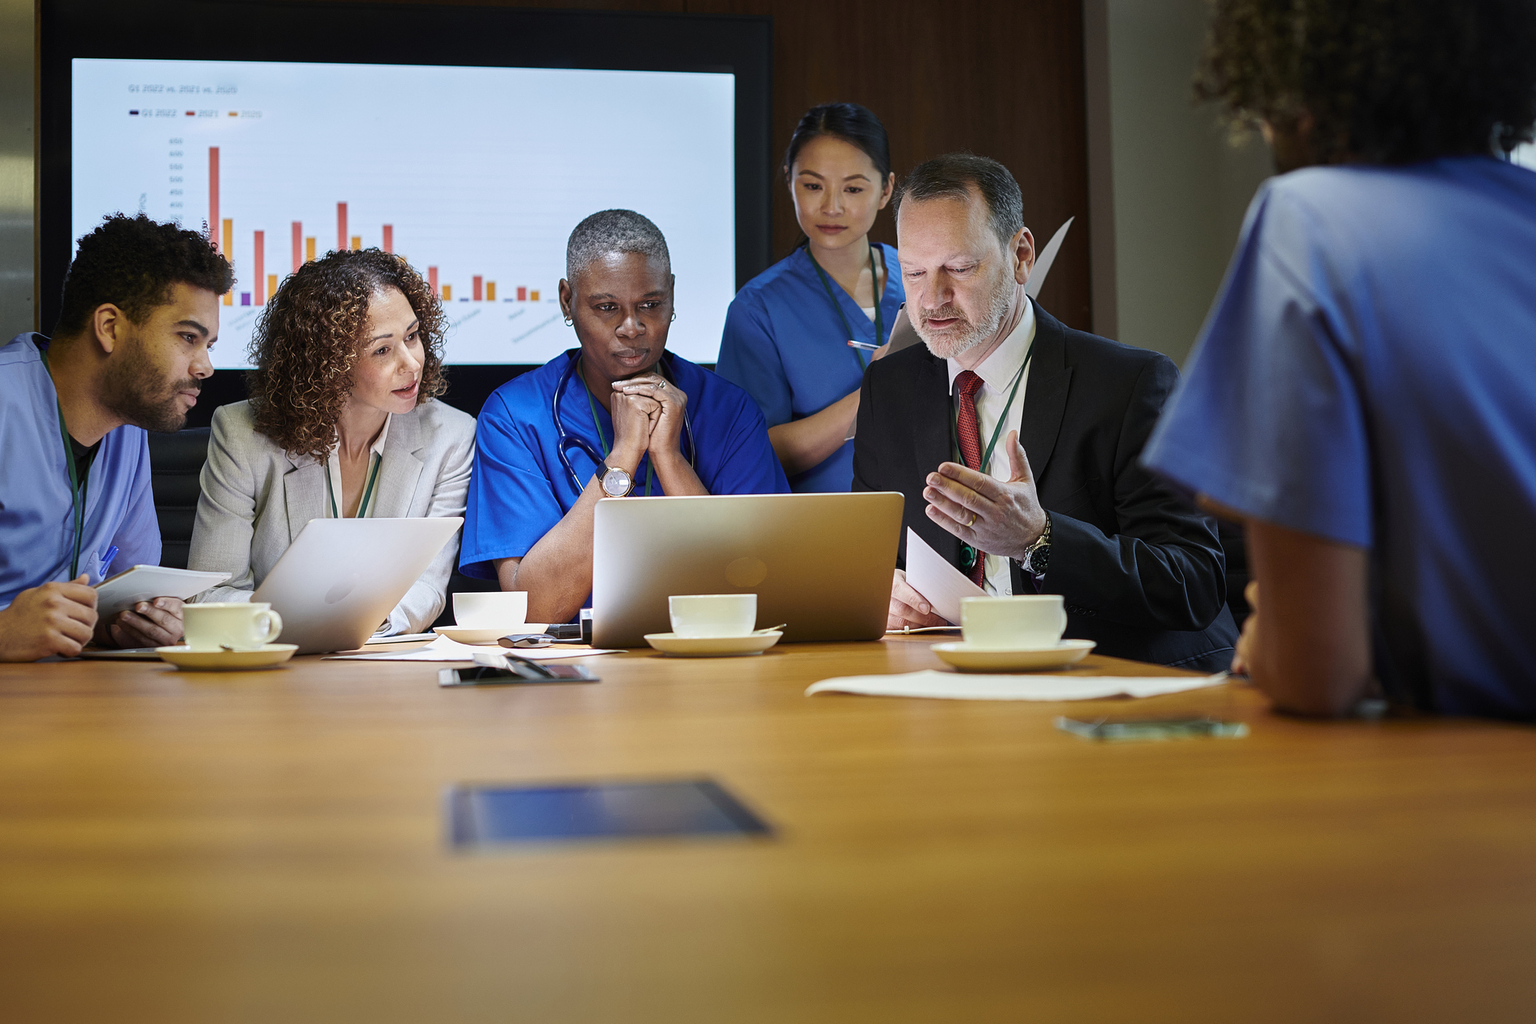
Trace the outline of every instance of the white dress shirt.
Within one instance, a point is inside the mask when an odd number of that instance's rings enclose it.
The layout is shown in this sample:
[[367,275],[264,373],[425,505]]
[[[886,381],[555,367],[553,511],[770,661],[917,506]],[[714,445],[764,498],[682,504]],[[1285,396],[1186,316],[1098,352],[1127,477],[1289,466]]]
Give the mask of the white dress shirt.
[[[1023,316],[1009,336],[973,370],[984,382],[974,398],[982,450],[984,454],[1007,404],[1014,380],[1034,339],[1037,324],[1032,303],[1027,300]],[[1030,369],[1025,367],[1018,383],[1018,391],[1011,406],[986,470],[994,478],[1006,481],[1012,478],[1008,439],[1009,431],[1019,431]],[[988,594],[1005,596],[1012,594],[1010,561],[1006,556],[986,554],[984,588]],[[951,395],[955,394],[955,379],[965,369],[955,360],[950,358],[947,362]]]

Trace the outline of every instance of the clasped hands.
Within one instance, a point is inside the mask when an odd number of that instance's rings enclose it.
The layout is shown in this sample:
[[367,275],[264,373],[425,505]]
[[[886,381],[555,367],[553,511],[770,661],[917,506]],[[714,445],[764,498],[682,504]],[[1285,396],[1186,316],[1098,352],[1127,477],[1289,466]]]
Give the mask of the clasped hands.
[[0,661],[31,661],[50,656],[75,657],[93,638],[102,646],[133,647],[168,646],[178,643],[183,636],[182,600],[167,597],[141,602],[104,623],[98,622],[97,593],[84,574],[70,582],[55,582],[22,591],[8,607],[0,610]]
[[[927,504],[925,513],[932,521],[981,553],[1021,560],[1029,547],[1045,532],[1046,513],[1040,504],[1030,464],[1014,430],[1005,438],[1010,462],[1010,480],[1003,481],[953,462],[942,463],[927,479],[922,495]],[[929,602],[906,582],[904,571],[896,570],[886,628],[891,629],[945,624],[945,620],[934,613]]]
[[[612,383],[614,393],[611,410],[615,436],[613,451],[616,458],[632,459],[635,466],[647,451],[651,452],[653,461],[673,456],[681,457],[681,439],[687,401],[687,394],[658,374],[648,373]],[[633,472],[634,465],[624,467]]]

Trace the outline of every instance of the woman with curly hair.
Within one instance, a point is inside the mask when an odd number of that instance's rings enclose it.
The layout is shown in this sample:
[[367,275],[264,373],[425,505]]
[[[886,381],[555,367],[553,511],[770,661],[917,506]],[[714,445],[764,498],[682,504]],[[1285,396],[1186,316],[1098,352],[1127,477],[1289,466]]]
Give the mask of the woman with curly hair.
[[[442,365],[443,311],[428,283],[400,257],[374,249],[333,252],[302,267],[282,283],[262,313],[251,343],[250,400],[216,410],[189,557],[189,568],[232,573],[230,582],[205,594],[201,600],[224,601],[249,598],[311,518],[462,516],[474,451],[474,418],[433,399],[447,390]],[[454,541],[442,551],[391,612],[383,632],[421,632],[439,615],[458,546]]]
[[1536,631],[1530,627],[1530,582],[1536,570],[1536,218],[1536,175],[1507,159],[1515,145],[1532,140],[1536,106],[1536,2],[1516,0],[1219,0],[1198,89],[1270,138],[1281,171],[1253,199],[1237,249],[1184,381],[1145,452],[1148,464],[1245,521],[1256,584],[1235,663],[1285,711],[1326,716],[1379,707],[1378,697],[1444,713],[1536,718]]

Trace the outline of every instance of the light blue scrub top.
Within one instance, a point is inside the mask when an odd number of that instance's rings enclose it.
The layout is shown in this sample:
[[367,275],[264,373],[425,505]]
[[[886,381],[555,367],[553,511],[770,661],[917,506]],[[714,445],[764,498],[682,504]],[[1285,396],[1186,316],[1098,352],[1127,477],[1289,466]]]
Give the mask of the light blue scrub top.
[[[8,607],[20,592],[53,581],[69,581],[74,548],[74,515],[65,443],[61,435],[56,390],[37,346],[48,344],[43,336],[25,332],[0,347],[0,607]],[[115,566],[119,571],[137,564],[158,564],[161,556],[161,538],[153,501],[146,431],[135,426],[121,426],[105,434],[88,475],[84,499],[85,516],[79,566],[95,585]],[[114,544],[120,549],[110,566],[102,564],[101,559]]]
[[[571,445],[567,456],[580,484],[574,483],[557,456],[559,435],[551,413],[555,388],[578,350],[571,350],[499,387],[489,398],[477,418],[476,445],[460,553],[461,572],[470,577],[495,580],[495,559],[524,556],[574,505],[597,468],[588,454]],[[668,372],[688,397],[687,409],[698,448],[694,465],[698,477],[711,494],[783,493],[790,489],[768,439],[762,416],[747,394],[716,374],[671,354],[665,359]],[[567,434],[585,439],[598,452],[610,450],[614,437],[611,417],[600,403],[589,404],[587,389],[579,371],[571,374],[561,395],[560,419]],[[648,455],[638,465],[634,494],[644,496],[649,466]],[[653,496],[664,493],[653,474]],[[692,454],[685,432],[682,453]]]
[[1394,695],[1445,713],[1536,717],[1536,650],[1532,590],[1536,574],[1536,232],[1536,172],[1488,157],[1461,157],[1399,167],[1319,167],[1274,178],[1255,197],[1221,292],[1183,379],[1144,452],[1146,466],[1247,516],[1370,552],[1375,674]]
[[[868,354],[850,348],[840,309],[855,340],[873,344],[885,344],[904,298],[897,249],[879,244],[887,275],[880,303],[880,318],[887,337],[876,338],[876,327],[848,293],[828,276],[837,307],[833,304],[804,245],[745,285],[729,306],[716,371],[751,394],[771,427],[812,415],[860,388]],[[853,444],[850,440],[823,462],[789,480],[795,492],[847,492],[853,481]]]

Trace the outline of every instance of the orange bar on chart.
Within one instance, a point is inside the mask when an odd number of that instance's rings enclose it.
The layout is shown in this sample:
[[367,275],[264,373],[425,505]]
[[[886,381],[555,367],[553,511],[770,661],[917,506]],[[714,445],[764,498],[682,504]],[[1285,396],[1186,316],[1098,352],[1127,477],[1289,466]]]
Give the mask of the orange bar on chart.
[[485,297],[488,302],[494,302],[496,298],[496,287],[494,281],[490,281],[485,284],[486,293]]
[[274,295],[277,289],[278,277],[276,274],[267,274],[267,294],[269,299]]
[[443,301],[451,301],[451,285],[445,283],[442,287],[442,297]]
[[519,286],[516,290],[516,295],[517,301],[527,301],[527,291],[526,287]]
[[337,250],[347,250],[347,203],[338,201],[337,208],[337,227],[338,235]]
[[[223,219],[222,224],[222,251],[233,265],[233,260],[230,254],[233,248],[233,232],[232,219]],[[233,290],[224,294],[223,301],[225,305],[233,305]]]
[[259,306],[264,305],[264,231],[254,231],[253,238],[253,304]]
[[303,261],[303,247],[302,222],[296,221],[291,225],[292,235],[292,271],[297,272]]
[[210,242],[218,247],[219,241],[217,235],[219,224],[219,147],[209,147],[209,210],[208,233]]
[[434,294],[438,292],[438,268],[434,266],[428,266],[428,279],[429,287]]
[[393,240],[393,229],[392,225],[387,224],[382,226],[382,236],[383,238],[382,247],[385,252],[390,253],[394,253]]
[[306,261],[314,261],[316,257],[316,239],[313,237],[306,237],[305,242],[305,257]]
[[539,290],[533,290],[530,294],[530,301],[537,302],[539,301],[540,295]]
[[360,236],[351,236],[350,250],[360,250],[362,247],[362,241]]
[[482,285],[483,279],[481,275],[476,275],[472,277],[472,301],[482,301]]

